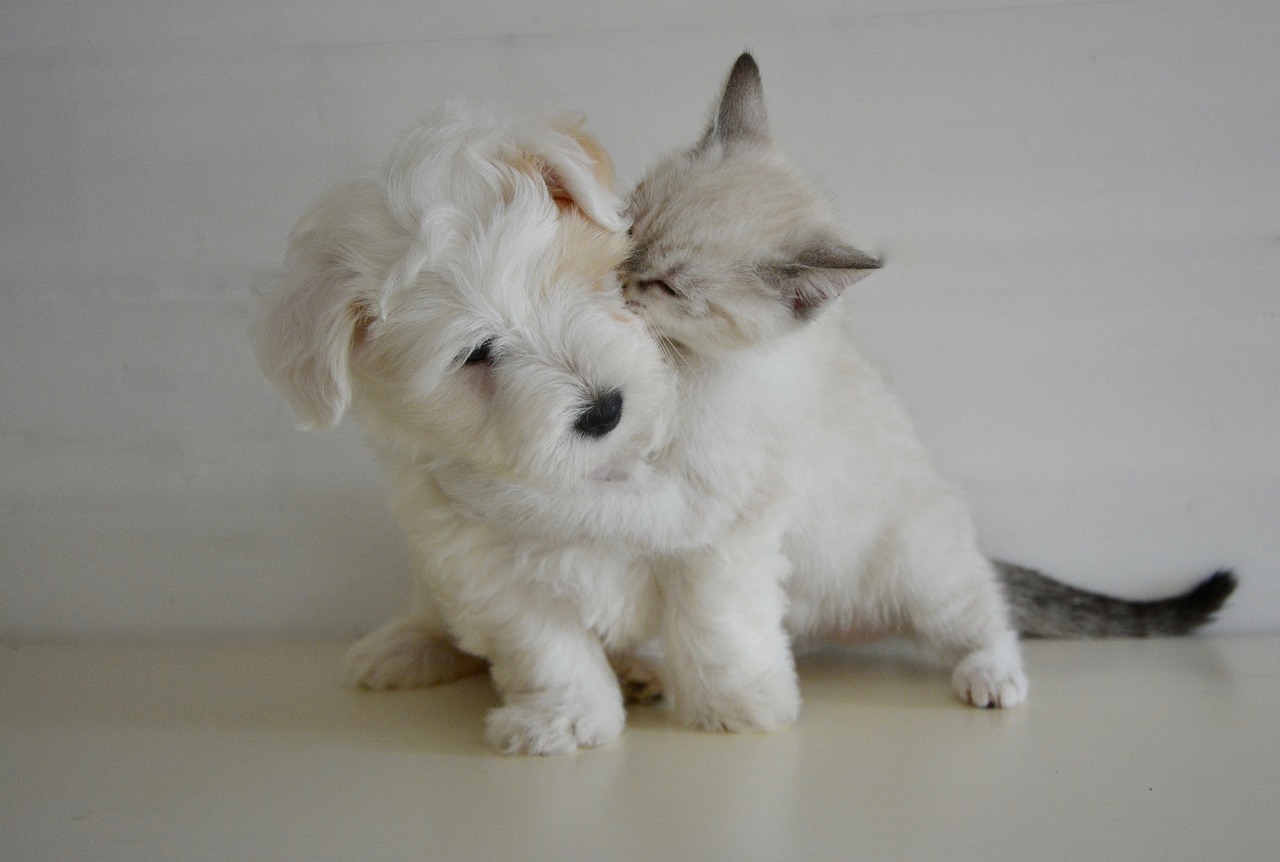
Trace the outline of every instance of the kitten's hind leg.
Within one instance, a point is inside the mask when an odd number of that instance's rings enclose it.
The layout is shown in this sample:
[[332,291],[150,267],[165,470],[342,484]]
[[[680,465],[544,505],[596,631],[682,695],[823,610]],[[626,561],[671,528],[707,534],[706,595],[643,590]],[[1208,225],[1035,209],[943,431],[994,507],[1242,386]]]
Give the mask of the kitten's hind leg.
[[970,652],[956,666],[952,675],[952,688],[964,702],[980,708],[1005,708],[1015,706],[1024,701],[1027,694],[1028,683],[1022,667],[1015,634],[1007,639]]
[[951,587],[922,602],[912,614],[912,626],[927,644],[946,657],[958,660],[952,675],[952,687],[960,699],[976,707],[1012,707],[1025,700],[1028,686],[1021,659],[1016,632],[1010,626],[1004,600],[994,582],[994,574],[988,575],[983,571],[991,567],[978,554],[971,560],[957,561],[958,573],[953,573],[946,586]]
[[977,550],[967,512],[957,500],[902,532],[902,596],[911,629],[933,649],[957,662],[952,675],[952,687],[961,700],[978,707],[1012,707],[1026,699],[1028,685],[1021,659],[1017,635],[1011,624],[1009,610],[991,563]]

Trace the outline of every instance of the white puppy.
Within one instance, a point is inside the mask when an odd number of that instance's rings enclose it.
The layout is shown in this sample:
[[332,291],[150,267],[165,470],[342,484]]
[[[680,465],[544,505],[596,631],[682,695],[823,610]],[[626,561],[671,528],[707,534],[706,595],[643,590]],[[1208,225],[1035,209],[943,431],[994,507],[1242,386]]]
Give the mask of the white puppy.
[[308,428],[327,428],[352,409],[394,488],[394,507],[416,554],[420,574],[414,610],[359,642],[349,656],[356,682],[378,689],[433,684],[481,670],[487,661],[503,704],[487,718],[489,740],[503,751],[554,753],[605,743],[621,733],[624,703],[604,650],[621,650],[657,634],[658,595],[648,564],[631,552],[520,537],[441,493],[436,476],[456,470],[546,490],[571,487],[585,479],[624,479],[665,441],[666,412],[674,401],[672,378],[655,343],[624,302],[614,273],[628,251],[609,158],[574,122],[551,122],[454,106],[404,136],[380,175],[340,186],[321,198],[296,227],[290,245],[288,275],[265,302],[252,334],[259,362]]

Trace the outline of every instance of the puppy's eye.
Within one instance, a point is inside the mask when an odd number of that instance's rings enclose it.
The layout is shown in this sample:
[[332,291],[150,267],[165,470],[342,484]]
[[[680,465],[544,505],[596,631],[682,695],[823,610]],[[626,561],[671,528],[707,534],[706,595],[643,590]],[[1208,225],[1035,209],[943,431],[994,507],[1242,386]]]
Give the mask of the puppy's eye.
[[469,366],[479,364],[491,362],[494,342],[492,338],[485,341],[473,349],[466,357],[463,364]]

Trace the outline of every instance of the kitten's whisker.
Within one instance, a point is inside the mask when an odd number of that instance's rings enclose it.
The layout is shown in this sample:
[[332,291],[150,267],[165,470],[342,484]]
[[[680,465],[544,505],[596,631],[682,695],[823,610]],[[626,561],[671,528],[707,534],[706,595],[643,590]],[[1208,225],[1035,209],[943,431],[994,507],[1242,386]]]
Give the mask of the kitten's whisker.
[[[653,333],[655,340],[668,363],[674,367],[678,368],[682,367],[687,372],[687,376],[695,379],[701,384],[700,370],[671,339],[655,332]],[[685,379],[686,375],[677,375],[677,387],[685,387],[689,386],[689,381]]]

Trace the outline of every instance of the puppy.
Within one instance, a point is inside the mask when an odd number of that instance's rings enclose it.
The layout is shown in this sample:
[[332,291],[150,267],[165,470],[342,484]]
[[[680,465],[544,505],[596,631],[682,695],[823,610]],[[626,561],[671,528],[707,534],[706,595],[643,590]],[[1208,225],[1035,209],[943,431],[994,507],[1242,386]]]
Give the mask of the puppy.
[[554,754],[614,740],[624,725],[623,698],[606,656],[656,636],[659,597],[649,566],[638,556],[597,546],[518,536],[500,521],[477,517],[467,500],[444,495],[436,476],[459,470],[535,489],[569,488],[584,480],[628,479],[664,442],[674,382],[644,324],[626,307],[615,273],[629,251],[608,155],[574,123],[452,105],[404,136],[379,174],[337,187],[322,197],[294,228],[286,276],[263,304],[252,334],[257,360],[308,429],[330,428],[349,410],[359,422],[394,491],[395,511],[415,553],[418,576],[413,608],[356,644],[348,657],[355,682],[375,689],[442,683],[488,667],[503,704],[487,717],[487,737],[500,751]]

